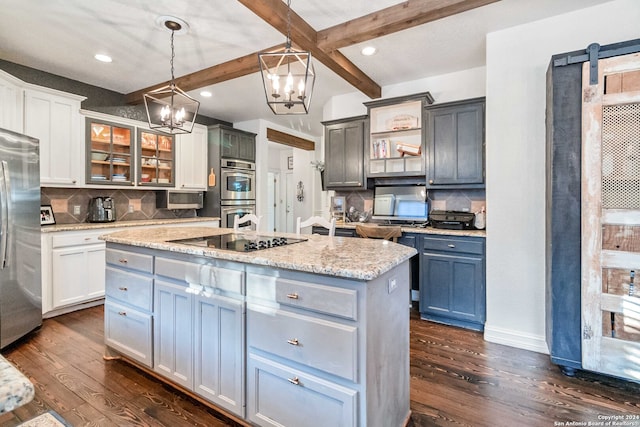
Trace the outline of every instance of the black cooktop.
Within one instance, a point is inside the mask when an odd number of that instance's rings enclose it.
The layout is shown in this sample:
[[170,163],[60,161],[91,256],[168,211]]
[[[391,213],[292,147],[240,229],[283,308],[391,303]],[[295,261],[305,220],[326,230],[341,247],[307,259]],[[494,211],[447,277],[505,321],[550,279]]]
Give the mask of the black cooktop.
[[234,251],[239,252],[247,252],[272,248],[302,242],[308,240],[304,238],[297,238],[274,236],[265,236],[253,234],[231,233],[226,234],[216,235],[174,240],[170,240],[170,242],[200,247]]

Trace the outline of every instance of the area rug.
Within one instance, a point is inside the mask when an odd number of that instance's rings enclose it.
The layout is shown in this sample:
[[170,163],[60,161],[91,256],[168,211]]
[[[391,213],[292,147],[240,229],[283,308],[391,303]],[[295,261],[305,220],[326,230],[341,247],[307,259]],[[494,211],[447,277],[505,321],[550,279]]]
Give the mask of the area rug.
[[54,411],[51,410],[21,424],[17,427],[73,427],[69,424],[58,414]]

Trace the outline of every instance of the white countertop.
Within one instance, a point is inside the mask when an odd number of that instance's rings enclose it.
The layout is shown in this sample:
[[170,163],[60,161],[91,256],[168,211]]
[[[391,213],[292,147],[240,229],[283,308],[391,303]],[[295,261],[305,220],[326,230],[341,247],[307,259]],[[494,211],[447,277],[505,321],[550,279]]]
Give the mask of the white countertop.
[[41,232],[45,233],[52,232],[69,231],[88,230],[107,229],[129,227],[134,227],[154,225],[165,225],[202,222],[219,221],[221,218],[213,217],[192,217],[190,218],[151,219],[145,220],[119,221],[100,223],[86,223],[64,224],[47,225],[41,227]]
[[[372,280],[412,257],[417,253],[415,249],[385,240],[344,237],[333,237],[314,235],[303,235],[308,241],[269,249],[249,252],[237,252],[225,250],[204,248],[169,242],[173,240],[229,233],[233,229],[202,227],[160,227],[152,230],[138,229],[124,230],[106,234],[100,237],[107,242],[195,255],[245,263],[361,280]],[[295,234],[278,233],[277,236],[296,237]],[[261,233],[260,235],[275,237],[274,233]]]

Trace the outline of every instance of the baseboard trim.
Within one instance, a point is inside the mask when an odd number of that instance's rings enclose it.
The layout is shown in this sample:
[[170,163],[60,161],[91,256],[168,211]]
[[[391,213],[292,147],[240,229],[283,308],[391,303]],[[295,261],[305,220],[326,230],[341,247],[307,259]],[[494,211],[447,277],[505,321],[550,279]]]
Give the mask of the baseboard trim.
[[484,338],[486,341],[509,346],[545,354],[549,354],[548,347],[544,336],[523,333],[519,331],[496,327],[490,325],[486,322],[484,332]]

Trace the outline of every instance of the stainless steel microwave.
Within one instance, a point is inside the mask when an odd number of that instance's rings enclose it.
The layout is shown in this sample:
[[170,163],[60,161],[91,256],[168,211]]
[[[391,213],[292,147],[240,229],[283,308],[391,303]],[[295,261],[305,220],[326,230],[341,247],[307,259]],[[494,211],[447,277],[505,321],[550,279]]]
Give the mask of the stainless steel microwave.
[[203,206],[203,192],[194,191],[172,190],[156,191],[156,207],[166,209],[201,209]]

